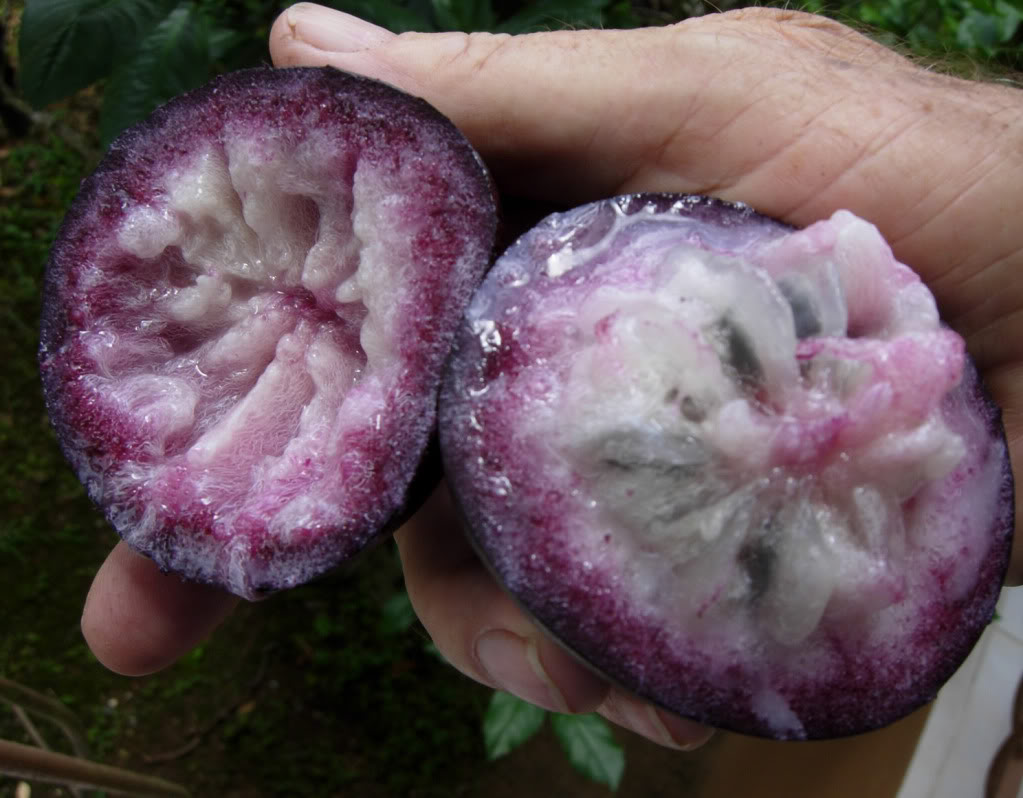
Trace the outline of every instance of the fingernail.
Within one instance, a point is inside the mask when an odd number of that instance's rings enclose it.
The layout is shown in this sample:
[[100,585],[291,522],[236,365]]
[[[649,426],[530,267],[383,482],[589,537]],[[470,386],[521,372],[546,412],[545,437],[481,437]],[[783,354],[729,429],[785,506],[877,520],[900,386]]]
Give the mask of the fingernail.
[[651,721],[667,745],[671,745],[684,751],[692,751],[704,745],[713,736],[714,730],[703,725],[662,710],[649,704],[647,710]]
[[349,53],[371,49],[394,38],[395,34],[352,15],[310,3],[300,3],[288,8],[286,12],[288,24],[294,38],[320,50],[331,52]]
[[535,643],[507,631],[493,630],[481,634],[475,645],[475,655],[486,676],[498,687],[529,702],[555,712],[569,712],[568,707],[564,697],[543,668]]

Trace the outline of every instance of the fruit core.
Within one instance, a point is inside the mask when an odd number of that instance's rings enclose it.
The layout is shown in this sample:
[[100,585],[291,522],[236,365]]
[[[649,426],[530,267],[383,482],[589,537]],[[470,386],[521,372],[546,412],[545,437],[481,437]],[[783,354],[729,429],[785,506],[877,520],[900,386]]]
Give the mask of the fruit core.
[[[913,273],[896,261],[875,228],[844,211],[803,231],[786,231],[726,253],[708,252],[704,240],[686,242],[685,221],[669,211],[627,212],[613,202],[598,211],[605,219],[590,221],[583,241],[577,229],[533,245],[532,256],[551,248],[542,261],[553,289],[532,295],[525,265],[519,278],[505,277],[512,289],[473,317],[480,348],[490,359],[476,423],[491,412],[512,413],[519,446],[543,453],[528,459],[538,473],[526,483],[571,486],[567,497],[555,490],[542,499],[572,502],[577,510],[564,516],[572,527],[617,530],[613,536],[571,535],[576,560],[600,571],[613,559],[630,584],[627,593],[665,613],[688,614],[690,634],[736,640],[735,627],[754,623],[782,647],[801,643],[818,628],[827,610],[834,619],[872,613],[897,602],[906,594],[907,549],[916,544],[912,503],[921,487],[943,479],[962,462],[967,448],[961,431],[946,416],[945,398],[963,377],[964,353],[961,338],[941,326],[933,299]],[[511,492],[512,480],[493,475],[495,490]]]
[[[77,461],[94,496],[111,505],[112,520],[127,538],[144,544],[156,531],[182,524],[208,533],[211,548],[238,546],[233,575],[225,577],[238,593],[253,594],[251,550],[296,544],[310,530],[343,526],[345,508],[338,496],[382,493],[378,451],[398,434],[388,430],[402,419],[402,396],[424,390],[407,366],[408,308],[437,290],[415,278],[425,237],[437,230],[431,205],[408,191],[419,170],[438,169],[420,154],[385,155],[338,140],[334,130],[313,128],[298,139],[228,127],[217,140],[182,155],[149,187],[145,202],[125,201],[113,235],[99,244],[98,269],[82,268],[77,287],[86,300],[70,354],[76,370],[77,413],[109,426],[109,455]],[[429,327],[419,332],[411,346],[429,346]]]

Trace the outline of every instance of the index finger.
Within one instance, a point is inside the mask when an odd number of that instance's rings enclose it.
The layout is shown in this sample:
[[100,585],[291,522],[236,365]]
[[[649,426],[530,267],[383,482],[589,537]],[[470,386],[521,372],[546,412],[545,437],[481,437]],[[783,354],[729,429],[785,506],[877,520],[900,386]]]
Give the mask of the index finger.
[[173,574],[162,574],[153,561],[137,553],[121,541],[113,550],[95,576],[86,601],[81,622],[83,634],[94,655],[108,668],[120,674],[136,676],[154,672],[169,665],[203,640],[224,620],[238,602],[238,598],[216,588],[185,581]]

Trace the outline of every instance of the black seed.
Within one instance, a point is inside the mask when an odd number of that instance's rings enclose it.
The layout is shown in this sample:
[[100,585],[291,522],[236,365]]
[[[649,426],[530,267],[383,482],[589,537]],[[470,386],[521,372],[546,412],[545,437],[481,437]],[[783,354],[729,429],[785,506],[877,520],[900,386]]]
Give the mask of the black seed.
[[762,376],[760,365],[749,337],[731,320],[726,317],[720,320],[716,326],[725,348],[725,359],[736,373],[739,381],[747,384],[759,382]]
[[692,397],[688,395],[682,398],[681,409],[684,417],[690,421],[695,422],[702,422],[706,417],[706,411]]
[[614,495],[628,488],[630,498],[626,503],[632,508],[627,511],[633,521],[642,525],[672,525],[688,514],[720,498],[721,484],[707,476],[711,462],[703,443],[693,436],[666,436],[640,431],[631,430],[614,433],[595,443],[587,459],[605,471],[598,479],[605,480]]
[[701,442],[693,436],[668,436],[637,432],[617,432],[596,443],[595,450],[599,463],[616,470],[643,470],[654,475],[679,475],[697,472],[706,465],[708,458],[706,450]]
[[611,457],[601,460],[602,464],[612,469],[624,471],[643,470],[656,475],[674,476],[684,474],[695,473],[697,467],[690,465],[680,465],[661,460],[639,460]]
[[821,321],[809,296],[800,292],[788,283],[782,282],[777,285],[792,310],[797,338],[802,339],[816,335],[821,332]]
[[738,562],[745,572],[750,584],[751,601],[755,601],[762,597],[770,583],[775,562],[777,556],[773,549],[767,545],[766,541],[762,539],[744,545],[738,555]]

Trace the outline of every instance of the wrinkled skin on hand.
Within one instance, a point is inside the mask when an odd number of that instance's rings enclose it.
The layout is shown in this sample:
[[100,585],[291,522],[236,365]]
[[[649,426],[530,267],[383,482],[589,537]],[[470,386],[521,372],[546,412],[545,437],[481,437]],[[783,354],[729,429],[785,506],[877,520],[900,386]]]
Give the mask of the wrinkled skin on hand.
[[[911,265],[932,288],[945,319],[963,336],[1004,417],[1012,458],[1019,463],[1023,433],[1023,281],[1015,279],[1023,264],[1023,241],[1016,218],[1023,175],[1023,99],[1013,88],[966,82],[927,71],[838,23],[798,12],[755,8],[712,15],[659,29],[538,33],[526,36],[450,33],[397,35],[302,3],[280,16],[271,33],[271,51],[276,65],[331,65],[388,81],[431,102],[463,131],[491,167],[500,189],[510,195],[566,206],[636,190],[700,193],[748,203],[767,215],[801,227],[845,207],[877,225],[901,261]],[[575,711],[594,710],[662,744],[689,747],[706,739],[706,730],[641,702],[595,677],[538,632],[497,586],[464,543],[446,495],[440,494],[398,534],[410,597],[438,647],[463,673],[546,706]],[[226,613],[230,601],[179,583],[161,603],[149,598],[166,578],[119,548],[97,576],[83,619],[85,635],[99,658],[115,670],[138,672],[168,664],[207,634]],[[1009,581],[1020,582],[1023,566],[1017,546]]]

